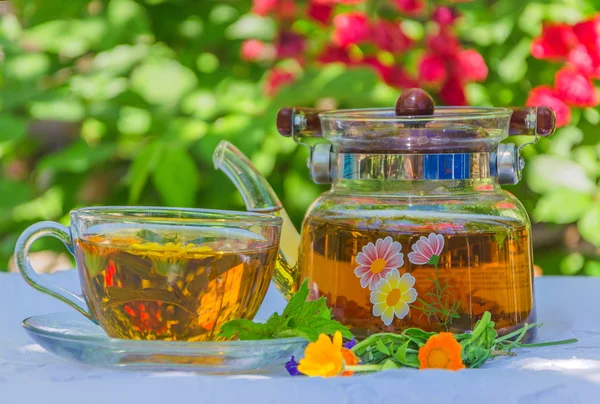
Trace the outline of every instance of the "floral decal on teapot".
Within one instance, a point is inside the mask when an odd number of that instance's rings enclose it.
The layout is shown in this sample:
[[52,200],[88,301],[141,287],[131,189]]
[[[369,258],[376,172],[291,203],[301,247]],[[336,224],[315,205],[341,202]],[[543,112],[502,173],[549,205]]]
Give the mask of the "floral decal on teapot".
[[383,323],[387,326],[391,325],[395,317],[402,319],[408,315],[411,306],[425,314],[430,321],[434,319],[444,325],[450,324],[452,320],[459,317],[456,313],[459,303],[455,301],[451,304],[451,287],[447,282],[442,285],[439,278],[439,261],[445,245],[445,240],[442,234],[430,233],[427,237],[421,236],[411,247],[412,251],[408,255],[408,260],[414,265],[432,265],[435,269],[435,277],[431,279],[432,288],[425,293],[423,298],[419,298],[417,291],[413,287],[416,281],[415,277],[408,273],[401,274],[399,270],[404,264],[404,255],[401,251],[403,246],[388,236],[382,239],[377,239],[375,243],[369,242],[356,257],[356,261],[359,266],[354,270],[355,275],[360,279],[361,287],[371,289],[370,300],[373,305],[373,315],[382,319]]
[[444,237],[440,234],[431,233],[426,237],[422,236],[411,247],[413,251],[408,254],[408,258],[411,263],[415,265],[432,265],[435,269],[435,277],[431,280],[434,288],[423,295],[428,301],[421,299],[418,300],[419,305],[413,307],[423,312],[428,318],[430,322],[433,317],[440,323],[446,326],[459,317],[456,313],[461,303],[452,298],[451,289],[453,288],[447,282],[442,285],[439,278],[439,261],[445,245]]
[[373,315],[380,317],[387,327],[391,324],[395,316],[402,320],[409,312],[409,304],[413,303],[417,298],[417,292],[413,287],[415,283],[415,278],[406,272],[402,277],[397,269],[393,269],[387,274],[385,278],[380,280],[372,291],[370,297],[370,301],[374,304],[373,309]]
[[437,268],[440,256],[445,244],[443,235],[432,233],[427,237],[421,236],[419,240],[411,246],[413,251],[408,254],[409,261],[413,264],[418,265],[422,265],[426,264],[433,265]]
[[401,267],[404,263],[403,254],[400,252],[402,248],[401,244],[393,241],[389,236],[384,239],[377,239],[375,245],[371,242],[364,246],[361,252],[356,256],[356,261],[359,265],[354,272],[356,276],[360,278],[360,283],[363,288],[369,287],[370,289],[374,289],[379,281],[383,279],[391,270]]

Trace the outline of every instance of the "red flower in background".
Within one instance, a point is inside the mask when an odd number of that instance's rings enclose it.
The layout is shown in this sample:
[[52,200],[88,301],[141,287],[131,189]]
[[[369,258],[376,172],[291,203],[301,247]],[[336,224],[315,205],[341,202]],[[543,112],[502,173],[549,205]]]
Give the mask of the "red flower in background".
[[253,0],[252,12],[258,15],[262,16],[266,16],[270,14],[274,14],[281,19],[291,19],[295,18],[296,12],[296,3],[292,0]]
[[348,46],[354,44],[358,44],[365,41],[370,38],[371,31],[368,19],[365,14],[358,12],[352,12],[338,15],[333,20],[334,31],[333,36],[333,40],[337,45],[344,46]]
[[540,59],[557,60],[562,60],[567,57],[572,47],[576,45],[577,41],[577,37],[573,31],[572,27],[567,24],[562,23],[560,24],[543,24],[542,35],[538,38],[534,39],[531,46],[531,52],[533,56]]
[[411,46],[412,42],[404,33],[401,29],[399,24],[384,20],[381,20],[373,25],[371,34],[373,42],[381,49],[393,53],[401,53]]
[[322,63],[335,63],[340,62],[349,65],[353,63],[348,52],[347,48],[335,45],[327,45],[323,50],[317,60]]
[[437,23],[442,27],[445,27],[453,24],[458,19],[459,15],[454,8],[447,7],[438,7],[433,14],[433,20]]
[[358,4],[364,1],[362,0],[313,0],[315,3],[331,5],[340,4],[347,4],[345,5]]
[[424,83],[438,87],[441,86],[440,97],[446,105],[466,105],[467,103],[464,87],[468,82],[481,81],[486,80],[488,69],[484,59],[478,52],[472,49],[462,49],[460,42],[450,28],[456,17],[451,14],[451,10],[447,9],[439,12],[440,8],[434,12],[435,20],[439,27],[439,32],[427,39],[429,50],[422,58],[418,66],[419,76]]
[[586,46],[582,44],[578,44],[569,52],[568,59],[568,64],[573,66],[587,76],[594,78],[600,78],[600,55],[597,53],[590,53]]
[[328,4],[322,4],[316,0],[312,0],[309,5],[307,11],[307,15],[314,20],[319,22],[323,24],[328,24],[331,18],[333,10],[333,6]]
[[395,6],[402,12],[409,15],[418,15],[422,13],[425,9],[425,4],[424,0],[394,0]]
[[293,58],[301,56],[305,50],[305,42],[304,38],[300,35],[290,31],[284,31],[280,32],[279,36],[276,41],[275,45],[276,51],[276,56],[281,59],[288,58]]
[[594,17],[571,26],[564,23],[558,23],[544,24],[541,36],[533,40],[531,49],[532,55],[537,58],[546,60],[564,62],[566,66],[558,71],[555,77],[554,89],[547,86],[540,86],[532,89],[527,104],[532,106],[547,105],[553,108],[557,116],[557,126],[567,125],[570,121],[570,106],[579,107],[595,107],[600,103],[599,95],[591,79],[600,77],[600,14]]
[[362,61],[362,65],[366,65],[374,69],[385,82],[392,87],[403,88],[410,88],[418,86],[415,80],[412,79],[402,67],[395,65],[388,66],[380,62],[377,58],[370,57],[365,59]]
[[540,86],[532,89],[526,102],[526,105],[531,107],[540,106],[547,106],[552,108],[556,115],[556,125],[561,126],[568,125],[571,120],[571,111],[568,105],[566,104],[557,96],[555,90],[548,86]]
[[444,58],[435,54],[429,53],[424,55],[420,62],[418,67],[419,73],[419,78],[423,81],[430,84],[435,84],[437,85],[442,83],[446,80],[447,76],[446,64]]
[[427,41],[428,46],[432,52],[440,55],[446,57],[450,57],[454,56],[460,52],[461,46],[459,40],[447,29],[441,29],[439,33],[436,35],[429,37]]
[[457,56],[458,68],[460,71],[462,78],[467,81],[481,81],[485,80],[488,74],[488,68],[481,54],[472,49],[469,49],[460,51]]
[[261,16],[265,16],[269,14],[274,11],[278,4],[279,0],[253,0],[252,12],[256,14]]
[[465,94],[463,84],[457,77],[453,76],[448,78],[440,91],[440,98],[444,101],[446,105],[456,105],[458,106],[467,105],[466,95]]
[[279,91],[282,86],[295,82],[295,75],[288,71],[284,70],[280,68],[273,68],[268,72],[266,76],[265,91],[268,96],[272,97],[276,95]]
[[247,40],[242,43],[241,52],[241,58],[246,61],[255,61],[263,59],[266,49],[266,45],[262,41],[254,39],[250,39],[252,40]]
[[599,101],[599,95],[591,80],[583,74],[571,68],[564,68],[555,74],[555,86],[557,96],[567,104],[579,107],[594,107],[598,105]]
[[600,78],[600,14],[591,19],[577,24],[573,27],[573,31],[577,37],[580,44],[574,48],[569,55],[569,61],[586,74],[593,78]]

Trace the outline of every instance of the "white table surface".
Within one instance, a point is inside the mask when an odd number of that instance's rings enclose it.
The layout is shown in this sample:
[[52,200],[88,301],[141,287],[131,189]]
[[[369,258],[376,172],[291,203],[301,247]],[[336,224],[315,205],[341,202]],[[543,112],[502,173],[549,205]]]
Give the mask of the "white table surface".
[[[546,324],[540,329],[538,341],[572,338],[579,338],[578,344],[544,348],[520,349],[517,357],[493,359],[481,369],[452,372],[435,370],[419,371],[408,369],[393,370],[371,375],[325,379],[302,377],[290,377],[284,374],[265,376],[204,376],[193,373],[176,372],[152,373],[100,369],[67,362],[46,352],[29,338],[20,326],[22,320],[31,315],[70,310],[67,306],[29,287],[18,274],[0,273],[0,404],[24,403],[65,404],[123,403],[198,404],[242,403],[281,404],[411,403],[545,403],[600,403],[600,278],[571,278],[543,277],[536,280],[538,318]],[[259,314],[263,319],[274,310],[280,310],[285,302],[272,287]],[[52,276],[56,282],[73,290],[78,290],[75,271],[66,271]]]

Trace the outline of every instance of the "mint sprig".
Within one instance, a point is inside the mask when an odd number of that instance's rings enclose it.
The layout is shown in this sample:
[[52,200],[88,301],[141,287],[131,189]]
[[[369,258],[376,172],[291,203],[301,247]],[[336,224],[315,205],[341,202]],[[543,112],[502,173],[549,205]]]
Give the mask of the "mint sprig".
[[281,315],[277,313],[272,314],[265,323],[259,323],[244,319],[232,320],[221,326],[220,336],[228,338],[237,336],[241,340],[251,340],[272,339],[294,337],[302,337],[310,341],[316,341],[320,334],[332,335],[339,330],[345,338],[351,339],[353,336],[349,329],[332,318],[331,310],[327,307],[325,297],[312,301],[307,301],[309,291],[307,279],[290,300]]
[[[385,369],[406,367],[419,368],[420,364],[418,357],[419,349],[426,344],[430,337],[438,333],[428,332],[415,328],[410,328],[400,334],[384,333],[373,334],[353,347],[352,351],[360,358],[363,365],[353,367],[353,371],[362,372],[380,371]],[[453,334],[462,347],[462,360],[467,368],[479,368],[490,359],[499,356],[509,356],[516,355],[511,351],[516,348],[527,348],[575,343],[576,339],[526,344],[521,342],[529,330],[541,326],[535,323],[527,324],[515,331],[499,338],[490,314],[487,310],[470,333]]]

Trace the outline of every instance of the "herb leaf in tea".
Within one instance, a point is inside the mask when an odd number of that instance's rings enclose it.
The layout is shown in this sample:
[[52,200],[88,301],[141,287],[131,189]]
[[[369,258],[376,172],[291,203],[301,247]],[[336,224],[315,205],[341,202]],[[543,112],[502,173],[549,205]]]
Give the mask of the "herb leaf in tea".
[[347,327],[332,319],[331,309],[327,308],[324,296],[314,301],[306,301],[309,292],[307,279],[291,299],[281,315],[275,313],[264,323],[257,323],[247,320],[232,320],[222,325],[220,335],[228,338],[237,335],[240,340],[251,340],[296,337],[302,337],[310,341],[316,341],[320,334],[333,334],[339,330],[344,337],[349,338],[354,337]]

